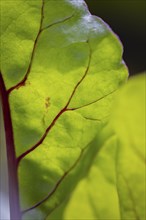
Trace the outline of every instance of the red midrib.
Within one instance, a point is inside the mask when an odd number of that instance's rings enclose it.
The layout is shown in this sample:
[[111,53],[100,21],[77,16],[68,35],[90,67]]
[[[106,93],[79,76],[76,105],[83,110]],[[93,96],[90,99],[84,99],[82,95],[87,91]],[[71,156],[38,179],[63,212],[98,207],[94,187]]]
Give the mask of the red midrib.
[[8,165],[8,178],[9,194],[10,214],[10,219],[13,220],[21,220],[20,208],[19,197],[18,181],[17,170],[16,158],[14,142],[12,124],[10,110],[10,108],[8,98],[8,94],[6,90],[4,82],[2,76],[1,72],[0,74],[0,93],[2,101],[3,114],[4,122],[5,133],[6,141],[6,149]]

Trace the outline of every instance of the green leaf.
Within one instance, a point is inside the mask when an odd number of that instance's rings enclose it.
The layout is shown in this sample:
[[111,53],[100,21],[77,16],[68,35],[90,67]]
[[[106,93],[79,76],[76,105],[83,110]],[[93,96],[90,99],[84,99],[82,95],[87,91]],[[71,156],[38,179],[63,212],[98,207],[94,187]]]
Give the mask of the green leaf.
[[97,136],[94,142],[91,143],[92,148],[99,149],[94,156],[94,161],[86,176],[79,182],[76,188],[71,196],[69,201],[65,201],[52,215],[48,216],[48,219],[100,219],[122,219],[141,220],[145,219],[145,142],[145,119],[144,121],[145,113],[145,74],[130,78],[130,79],[127,85],[121,90],[117,96],[117,100],[114,104],[113,113],[110,124],[103,129]]
[[9,99],[9,102],[14,140],[18,173],[20,197],[23,219],[43,219],[54,210],[66,199],[67,199],[80,179],[86,175],[86,169],[89,169],[91,165],[90,159],[98,149],[91,147],[98,132],[103,126],[106,119],[109,114],[114,93],[125,81],[127,77],[127,69],[122,60],[122,47],[119,41],[108,26],[99,18],[91,15],[83,1],[75,1],[67,0],[57,1],[41,0],[35,1],[15,0],[6,4],[2,0],[2,16],[1,73],[5,84],[4,93],[4,99]]
[[145,217],[145,166],[146,162],[145,155],[145,114],[146,110],[145,101],[145,74],[141,74],[138,76],[134,77],[129,80],[129,82],[123,89],[118,96],[117,107],[113,115],[113,121],[114,127],[116,131],[118,139],[117,154],[117,181],[119,197],[121,212],[121,219],[136,219],[143,220]]

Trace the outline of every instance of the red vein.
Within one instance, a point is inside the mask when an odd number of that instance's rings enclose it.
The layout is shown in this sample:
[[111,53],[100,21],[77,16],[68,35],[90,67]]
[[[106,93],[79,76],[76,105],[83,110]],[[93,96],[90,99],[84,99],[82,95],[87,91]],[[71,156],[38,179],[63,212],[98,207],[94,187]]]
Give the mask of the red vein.
[[[89,46],[89,51],[90,49],[89,54],[89,58],[87,67],[85,72],[82,78],[81,79],[76,85],[68,101],[66,105],[66,109],[67,108],[71,101],[73,96],[75,93],[77,89],[82,82],[86,76],[89,70],[91,59],[91,49]],[[88,44],[88,41],[87,42]]]
[[40,35],[42,31],[42,27],[44,15],[44,0],[42,0],[41,15],[40,25],[38,33],[34,42],[34,44],[30,60],[30,62],[27,69],[26,73],[23,79],[16,85],[7,90],[8,94],[10,94],[10,92],[17,88],[19,88],[19,87],[24,85],[26,80],[27,80],[29,74],[32,66],[33,61],[36,48],[36,46],[38,42]]
[[78,107],[72,108],[68,108],[68,110],[76,110],[86,107],[95,103],[99,101],[112,94],[118,90],[116,89],[110,92],[111,93],[106,94],[103,96],[89,103]]
[[58,180],[54,187],[48,195],[43,199],[39,202],[33,206],[23,211],[22,210],[22,214],[26,214],[24,213],[31,211],[33,209],[38,207],[39,206],[51,197],[56,191],[64,179],[76,166],[80,160],[82,156],[85,149],[82,149],[80,154],[76,161],[75,162],[70,168],[69,170],[65,172],[63,176]]
[[18,89],[19,87],[24,86],[30,72],[32,67],[33,62],[36,49],[36,47],[38,43],[41,33],[45,30],[57,24],[63,23],[64,22],[68,20],[74,16],[74,14],[73,14],[70,16],[64,19],[49,25],[47,27],[43,28],[42,27],[44,15],[44,0],[42,0],[41,16],[41,18],[39,30],[35,40],[34,43],[30,59],[30,62],[27,69],[26,73],[24,77],[20,82],[9,89],[7,91],[9,95],[14,89]]
[[19,163],[21,160],[23,158],[38,147],[44,140],[49,132],[56,122],[59,117],[66,111],[68,110],[67,108],[71,101],[77,89],[84,79],[88,72],[90,64],[91,58],[91,50],[90,48],[89,59],[88,64],[85,72],[83,76],[80,80],[76,85],[74,88],[72,93],[67,103],[63,109],[58,113],[50,125],[49,125],[44,134],[38,142],[32,147],[28,150],[26,151],[17,158],[17,165],[18,167]]

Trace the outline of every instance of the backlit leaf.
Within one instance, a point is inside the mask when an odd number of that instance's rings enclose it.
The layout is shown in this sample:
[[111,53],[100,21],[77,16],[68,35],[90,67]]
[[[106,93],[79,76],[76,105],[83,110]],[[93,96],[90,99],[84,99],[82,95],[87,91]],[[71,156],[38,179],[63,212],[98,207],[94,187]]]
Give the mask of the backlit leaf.
[[[4,0],[1,3],[2,18],[1,57],[1,74],[5,84],[9,100],[17,162],[21,206],[23,219],[43,219],[60,205],[70,194],[80,179],[86,175],[86,170],[92,165],[90,159],[97,149],[92,147],[92,143],[98,132],[103,126],[109,114],[114,93],[125,81],[127,77],[127,69],[122,60],[122,47],[119,41],[108,26],[99,18],[91,15],[83,1],[62,0],[56,1],[42,0],[34,1],[16,0],[10,1],[7,5]],[[81,166],[85,166],[82,171]]]

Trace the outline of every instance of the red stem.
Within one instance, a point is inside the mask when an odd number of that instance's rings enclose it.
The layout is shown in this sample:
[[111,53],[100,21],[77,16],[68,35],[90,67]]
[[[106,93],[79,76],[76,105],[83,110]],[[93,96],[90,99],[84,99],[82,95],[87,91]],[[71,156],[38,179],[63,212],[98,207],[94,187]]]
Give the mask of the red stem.
[[3,114],[4,120],[4,124],[6,140],[6,150],[7,154],[8,170],[8,177],[9,195],[10,215],[10,219],[13,220],[21,220],[21,216],[19,198],[18,179],[17,173],[17,169],[16,158],[14,142],[12,125],[10,109],[8,98],[8,94],[6,90],[4,82],[2,76],[1,72],[0,75],[0,93],[2,102]]

